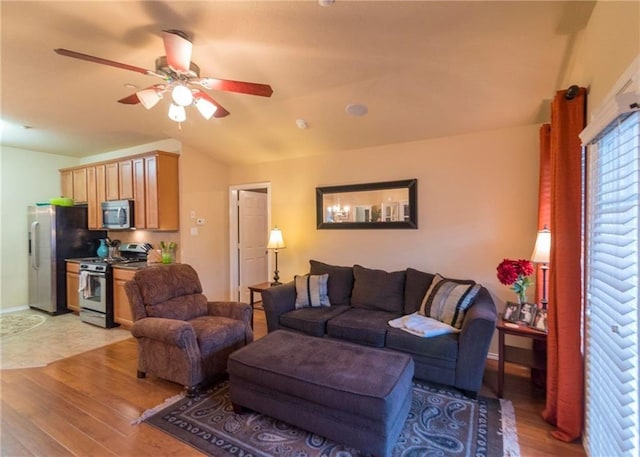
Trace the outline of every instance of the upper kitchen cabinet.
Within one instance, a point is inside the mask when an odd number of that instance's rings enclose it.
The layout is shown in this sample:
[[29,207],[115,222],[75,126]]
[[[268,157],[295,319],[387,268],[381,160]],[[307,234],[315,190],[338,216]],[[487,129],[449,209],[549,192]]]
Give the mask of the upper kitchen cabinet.
[[82,168],[69,168],[60,170],[61,196],[74,199],[74,203],[87,203],[87,180],[85,167]]
[[179,216],[178,165],[179,155],[161,151],[155,151],[118,160],[89,164],[85,166],[60,170],[61,194],[73,198],[75,203],[86,203],[88,207],[88,225],[90,229],[102,229],[102,218],[101,203],[108,200],[134,199],[134,220],[136,228],[160,231],[179,231]]
[[73,169],[73,195],[74,203],[87,203],[87,179],[86,168],[82,168],[80,169]]
[[129,160],[123,160],[118,163],[119,185],[119,199],[123,200],[126,199],[134,199],[133,169],[133,162],[130,158]]
[[106,169],[105,164],[99,164],[94,166],[89,166],[86,168],[87,180],[87,195],[88,199],[87,203],[88,209],[88,229],[102,229],[102,219],[101,202],[105,201],[106,197]]
[[[174,154],[159,151],[144,157],[145,207],[145,229],[173,231],[179,229],[179,202],[178,179],[178,160],[179,156]],[[136,208],[136,225],[140,213]]]
[[62,197],[73,198],[73,175],[72,170],[60,170],[61,195]]
[[118,162],[109,162],[104,165],[105,169],[106,200],[110,201],[119,199],[119,179]]

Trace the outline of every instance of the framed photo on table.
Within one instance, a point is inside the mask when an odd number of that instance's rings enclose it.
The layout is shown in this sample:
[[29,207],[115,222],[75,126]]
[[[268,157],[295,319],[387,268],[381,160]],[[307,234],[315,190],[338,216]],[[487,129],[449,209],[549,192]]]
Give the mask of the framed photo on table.
[[505,321],[514,322],[518,322],[520,314],[520,304],[513,302],[507,302],[506,304],[505,311],[503,317]]
[[520,305],[518,321],[528,326],[532,326],[536,312],[536,308],[535,304],[531,303],[524,303]]
[[533,322],[531,327],[537,330],[542,331],[546,333],[548,332],[548,310],[540,308],[541,309],[537,309]]

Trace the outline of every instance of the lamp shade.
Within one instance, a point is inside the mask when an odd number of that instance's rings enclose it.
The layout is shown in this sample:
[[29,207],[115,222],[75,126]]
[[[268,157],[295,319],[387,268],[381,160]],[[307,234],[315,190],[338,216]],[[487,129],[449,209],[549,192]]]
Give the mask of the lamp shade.
[[275,228],[271,230],[267,246],[267,249],[282,249],[286,247],[283,240],[282,232],[279,228],[275,227]]
[[550,259],[551,239],[551,234],[549,229],[545,226],[543,229],[538,232],[534,249],[531,257],[531,261],[535,263],[549,263]]

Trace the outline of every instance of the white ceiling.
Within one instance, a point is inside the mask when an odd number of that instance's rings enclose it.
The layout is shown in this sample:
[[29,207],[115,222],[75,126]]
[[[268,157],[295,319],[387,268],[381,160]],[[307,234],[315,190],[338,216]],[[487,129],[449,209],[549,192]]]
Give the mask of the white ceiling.
[[[3,145],[79,157],[110,151],[172,137],[228,163],[254,163],[538,123],[547,119],[547,103],[562,82],[577,33],[584,27],[595,2],[451,1],[336,1],[332,7],[321,7],[317,1],[77,2],[17,2],[1,1],[1,108]],[[205,121],[194,107],[187,108],[187,119],[182,128],[167,118],[168,101],[164,100],[148,112],[140,105],[125,105],[115,102],[135,91],[124,84],[145,88],[160,81],[153,77],[61,56],[52,49],[64,48],[153,70],[155,58],[164,54],[160,32],[164,29],[181,29],[193,37],[193,61],[200,66],[201,75],[271,84],[275,93],[269,98],[224,92],[209,93],[231,113],[229,117]],[[369,114],[359,118],[344,113],[348,103],[368,105]],[[306,131],[296,127],[299,117],[309,122]]]

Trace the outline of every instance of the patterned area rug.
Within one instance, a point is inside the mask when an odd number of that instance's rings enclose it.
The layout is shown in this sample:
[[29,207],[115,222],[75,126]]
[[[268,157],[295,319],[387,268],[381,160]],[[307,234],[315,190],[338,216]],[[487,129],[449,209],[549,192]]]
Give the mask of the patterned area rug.
[[[191,399],[179,396],[168,400],[164,404],[146,412],[136,422],[144,421],[209,455],[218,456],[253,457],[367,457],[362,452],[337,444],[319,436],[261,414],[249,412],[239,415],[234,413],[228,395],[228,382],[224,382],[207,392]],[[451,457],[458,456],[489,457],[504,456],[515,457],[520,455],[513,407],[510,401],[485,398],[472,400],[453,390],[414,383],[412,408],[392,454],[395,457]]]
[[21,313],[17,313],[15,314],[9,314],[4,316],[0,316],[0,337],[5,337],[18,334],[36,327],[42,324],[46,321],[46,317],[44,315]]

